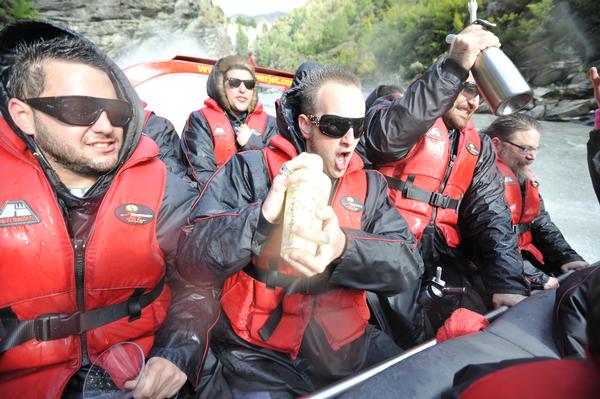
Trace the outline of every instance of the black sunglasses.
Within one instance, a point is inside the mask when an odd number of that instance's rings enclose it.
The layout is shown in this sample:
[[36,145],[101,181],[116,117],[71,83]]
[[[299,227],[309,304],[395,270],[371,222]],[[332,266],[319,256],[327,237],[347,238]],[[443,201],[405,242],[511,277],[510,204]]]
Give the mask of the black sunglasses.
[[57,97],[44,97],[24,99],[22,100],[33,108],[49,115],[64,123],[79,126],[91,126],[98,120],[103,111],[105,111],[112,126],[120,127],[126,125],[131,119],[133,112],[131,104],[122,100],[109,99],[83,96],[59,96]]
[[472,82],[466,81],[465,81],[462,86],[462,94],[469,100],[470,100],[480,95],[476,84]]
[[359,138],[364,134],[365,128],[365,117],[355,118],[351,118],[327,114],[325,114],[320,117],[313,115],[307,115],[307,117],[313,125],[319,127],[322,133],[333,138],[342,138],[348,131],[351,127],[355,138]]
[[231,88],[237,88],[239,87],[242,82],[248,91],[249,90],[253,90],[256,84],[256,81],[252,79],[246,80],[235,78],[226,78],[226,80]]

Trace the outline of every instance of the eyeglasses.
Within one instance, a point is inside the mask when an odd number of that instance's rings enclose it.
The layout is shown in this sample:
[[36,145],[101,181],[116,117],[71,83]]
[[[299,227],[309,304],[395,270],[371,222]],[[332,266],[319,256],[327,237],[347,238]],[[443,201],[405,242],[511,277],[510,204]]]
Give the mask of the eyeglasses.
[[461,94],[469,100],[474,99],[474,98],[479,96],[479,92],[476,84],[472,82],[466,81],[464,81],[462,86],[462,90]]
[[355,118],[348,118],[335,115],[326,114],[319,117],[312,115],[306,115],[312,124],[320,128],[321,132],[329,137],[340,138],[344,136],[351,127],[355,138],[359,138],[364,134],[365,128],[365,117]]
[[508,140],[500,140],[502,141],[520,149],[523,153],[530,154],[531,154],[538,151],[538,148],[536,148],[529,146],[525,146],[519,145]]
[[125,125],[131,120],[133,112],[131,104],[122,100],[110,99],[82,96],[60,96],[56,97],[44,97],[24,99],[22,101],[34,108],[53,117],[66,124],[78,126],[92,126],[100,117],[102,112],[106,112],[108,119],[113,126],[120,127]]
[[248,91],[249,90],[253,90],[256,84],[256,81],[252,79],[246,80],[235,78],[226,78],[226,80],[231,88],[237,88],[239,87],[242,82]]

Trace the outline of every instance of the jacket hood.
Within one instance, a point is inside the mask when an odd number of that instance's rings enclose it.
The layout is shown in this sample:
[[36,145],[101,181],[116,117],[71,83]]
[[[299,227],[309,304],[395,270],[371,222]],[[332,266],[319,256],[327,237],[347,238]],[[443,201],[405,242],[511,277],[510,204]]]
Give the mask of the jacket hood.
[[[31,136],[25,134],[17,128],[8,111],[8,102],[10,98],[9,89],[9,78],[15,59],[16,48],[22,43],[31,43],[41,40],[50,40],[62,36],[78,38],[83,41],[91,44],[104,59],[109,67],[109,77],[113,83],[119,97],[133,105],[133,117],[124,130],[123,145],[120,152],[117,166],[111,171],[100,177],[86,195],[88,197],[106,191],[116,173],[133,153],[140,139],[144,118],[144,114],[139,97],[119,67],[99,49],[88,40],[78,33],[62,26],[42,21],[20,21],[7,25],[0,33],[0,111],[9,125],[26,144],[32,152],[39,152],[37,145]],[[46,160],[42,157],[38,157],[49,178],[54,186],[62,185]]]
[[[229,102],[227,99],[225,89],[225,74],[231,69],[244,69],[250,72],[254,80],[256,80],[256,76],[254,66],[247,60],[240,56],[234,55],[220,58],[213,67],[207,81],[207,95],[215,100],[222,109],[229,112],[232,110]],[[247,113],[253,112],[258,101],[258,91],[255,86]]]
[[276,108],[276,116],[278,131],[282,135],[292,143],[299,153],[306,151],[306,143],[304,138],[297,123],[300,112],[300,102],[299,95],[303,87],[302,80],[313,71],[323,68],[322,64],[313,61],[303,62],[296,71],[291,85],[289,89],[283,93]]

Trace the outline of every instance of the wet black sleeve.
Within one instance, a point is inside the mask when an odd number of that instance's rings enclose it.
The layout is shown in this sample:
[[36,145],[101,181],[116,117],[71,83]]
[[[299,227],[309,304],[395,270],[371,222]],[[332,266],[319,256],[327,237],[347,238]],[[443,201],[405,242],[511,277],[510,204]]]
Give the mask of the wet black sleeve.
[[214,152],[214,143],[208,122],[205,120],[200,111],[195,111],[190,114],[182,132],[181,141],[181,146],[184,159],[187,165],[187,175],[194,181],[198,181],[201,187],[207,182],[217,168],[216,159]]
[[252,256],[260,253],[272,226],[262,216],[261,209],[262,201],[267,195],[270,186],[270,182],[264,158],[260,151],[251,151],[236,154],[209,180],[192,214],[193,223],[188,227],[179,247],[178,270],[189,281],[203,280],[215,277],[217,286],[221,284],[225,278],[239,271],[250,263]]
[[404,291],[422,276],[424,268],[422,259],[419,254],[418,245],[407,224],[390,201],[387,192],[387,185],[382,175],[375,171],[367,171],[368,191],[362,218],[362,230],[358,230],[346,228],[342,229],[347,237],[347,244],[345,252],[336,262],[330,278],[332,283],[347,287],[366,290],[391,295]]
[[364,145],[367,158],[376,166],[404,158],[415,143],[424,135],[437,119],[450,109],[462,88],[461,82],[467,79],[468,73],[453,60],[448,59],[434,65],[418,79],[411,84],[404,95],[391,101],[382,98],[374,102],[373,106],[367,111],[367,128]]
[[172,302],[169,308],[166,320],[157,332],[150,356],[157,356],[165,358],[173,363],[187,375],[189,381],[196,387],[199,382],[200,374],[208,346],[208,336],[213,323],[217,320],[219,306],[214,297],[211,281],[204,281],[192,283],[184,281],[174,269],[178,240],[182,228],[188,220],[193,202],[196,200],[197,194],[186,182],[169,173],[167,177],[164,197],[157,221],[157,236],[159,245],[165,256],[168,269],[168,283],[172,293]]
[[595,193],[600,203],[600,130],[595,129],[590,132],[589,139],[587,145],[587,153],[588,165],[589,171]]
[[496,293],[505,293],[529,295],[529,287],[523,276],[523,264],[518,248],[517,237],[512,228],[511,213],[506,202],[504,192],[504,184],[496,165],[496,157],[490,138],[486,135],[480,134],[481,142],[481,152],[475,168],[473,180],[462,201],[459,214],[459,224],[463,238],[473,247],[482,269],[483,278],[490,295]]
[[552,333],[559,352],[562,357],[576,357],[583,358],[586,356],[585,351],[588,341],[586,329],[588,312],[589,307],[588,298],[590,291],[594,284],[600,284],[600,265],[597,263],[587,268],[576,271],[565,280],[556,291],[556,297],[553,314],[553,324]]
[[544,258],[544,270],[547,272],[561,273],[560,268],[563,264],[573,261],[583,261],[583,259],[568,243],[558,228],[552,221],[549,214],[545,209],[543,200],[540,195],[541,206],[540,213],[533,221],[531,225],[532,241],[535,247],[540,250]]
[[181,150],[181,146],[179,137],[174,127],[170,121],[153,113],[152,113],[147,122],[144,129],[144,133],[154,140],[159,147],[159,158],[165,163],[168,171],[182,178],[186,176],[187,167],[183,162],[183,156]]

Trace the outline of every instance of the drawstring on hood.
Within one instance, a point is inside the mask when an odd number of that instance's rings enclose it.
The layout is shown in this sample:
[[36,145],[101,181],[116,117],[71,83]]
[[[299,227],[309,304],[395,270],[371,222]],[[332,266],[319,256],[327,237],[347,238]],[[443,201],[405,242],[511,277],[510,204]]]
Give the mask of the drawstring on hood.
[[123,145],[120,151],[118,163],[113,170],[101,176],[85,195],[89,198],[102,195],[110,185],[117,171],[133,153],[140,139],[144,117],[144,114],[139,97],[119,67],[90,41],[76,32],[64,27],[44,21],[20,21],[7,25],[0,33],[0,112],[9,125],[14,131],[26,144],[29,149],[34,153],[45,171],[55,190],[68,192],[39,149],[32,137],[22,132],[13,121],[8,111],[8,102],[11,97],[9,89],[11,70],[15,60],[16,49],[19,45],[54,39],[62,36],[76,38],[94,47],[99,55],[103,57],[110,68],[108,75],[114,86],[119,98],[129,102],[133,108],[133,115],[131,120],[124,129]]

